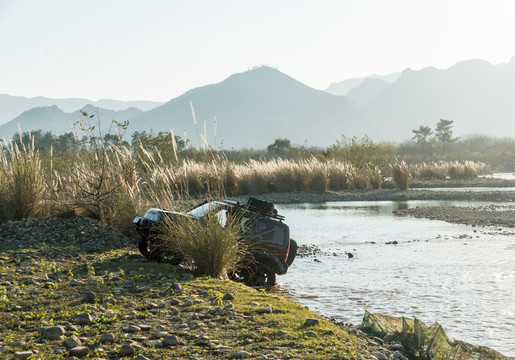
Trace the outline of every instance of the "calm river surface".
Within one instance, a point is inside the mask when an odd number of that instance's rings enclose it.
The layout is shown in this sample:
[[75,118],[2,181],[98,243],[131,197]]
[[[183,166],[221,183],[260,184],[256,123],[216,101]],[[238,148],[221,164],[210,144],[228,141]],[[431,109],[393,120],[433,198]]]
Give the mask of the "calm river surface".
[[[406,202],[334,202],[318,204],[277,205],[279,213],[285,215],[293,238],[301,245],[317,245],[325,253],[304,258],[297,258],[287,274],[277,278],[282,287],[300,303],[321,314],[342,321],[360,324],[365,310],[395,316],[416,317],[428,324],[439,322],[450,337],[479,345],[489,346],[509,356],[515,356],[515,230],[502,231],[490,228],[476,228],[437,221],[396,216],[391,212],[396,209],[420,206],[478,206],[491,204],[474,202],[410,201]],[[353,258],[348,257],[347,252],[354,254]]]

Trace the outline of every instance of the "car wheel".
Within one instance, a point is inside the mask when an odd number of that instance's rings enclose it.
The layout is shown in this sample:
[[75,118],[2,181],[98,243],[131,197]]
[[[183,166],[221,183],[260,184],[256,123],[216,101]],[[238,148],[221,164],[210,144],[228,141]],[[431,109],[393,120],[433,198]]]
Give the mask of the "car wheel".
[[250,272],[247,277],[244,277],[244,280],[247,285],[257,287],[270,287],[276,284],[276,276],[275,272],[270,269],[267,265],[262,264],[258,264],[257,267]]
[[139,241],[138,244],[138,248],[140,252],[144,257],[149,258],[150,258],[149,240],[148,237],[144,237],[142,236]]
[[291,266],[296,256],[298,248],[297,242],[293,239],[290,239],[290,246],[288,256],[286,261],[289,267],[290,266]]

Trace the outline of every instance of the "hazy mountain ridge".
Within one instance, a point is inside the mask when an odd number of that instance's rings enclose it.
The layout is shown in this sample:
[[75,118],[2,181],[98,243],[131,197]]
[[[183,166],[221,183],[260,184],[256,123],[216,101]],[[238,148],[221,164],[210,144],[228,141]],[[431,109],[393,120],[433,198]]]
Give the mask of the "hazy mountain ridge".
[[[423,124],[434,128],[440,118],[455,120],[454,135],[461,136],[474,133],[495,136],[515,136],[515,102],[512,97],[515,92],[515,58],[506,64],[493,65],[481,60],[471,60],[460,62],[445,70],[429,67],[419,70],[405,69],[394,83],[372,77],[365,79],[346,96],[339,96],[311,88],[273,68],[263,67],[232,75],[219,83],[191,89],[180,96],[150,110],[142,111],[131,109],[116,112],[99,108],[99,114],[105,126],[109,126],[112,119],[122,122],[126,120],[131,121],[126,139],[135,131],[174,131],[175,135],[186,136],[193,146],[201,147],[201,135],[205,134],[210,145],[227,148],[263,148],[279,137],[289,138],[293,144],[328,146],[343,135],[360,137],[366,135],[377,141],[403,141],[413,137],[412,130]],[[22,131],[40,128],[56,132],[69,131],[71,124],[78,119],[79,112],[64,112],[56,107],[32,109],[0,127],[0,136],[11,137],[21,123]],[[195,127],[190,102],[194,107],[197,123]],[[94,114],[96,108],[92,105],[85,110]],[[216,139],[214,125],[215,116],[217,120]]]
[[[215,144],[213,122],[217,117],[217,145],[223,144],[227,147],[264,147],[280,137],[287,137],[294,143],[303,143],[306,139],[309,144],[322,145],[329,145],[344,133],[362,133],[357,124],[369,121],[368,117],[362,109],[347,98],[331,95],[323,91],[313,89],[274,69],[265,66],[242,73],[232,75],[220,83],[193,89],[163,105],[140,115],[131,124],[131,131],[149,130],[149,123],[156,130],[174,130],[175,134],[183,136],[184,130],[194,146],[198,146],[197,128],[200,134],[204,133],[204,122],[206,122],[207,137],[211,145]],[[190,108],[190,100],[194,107],[198,123],[195,129]]]
[[395,129],[391,128],[385,133],[386,139],[407,139],[412,136],[411,131],[421,125],[428,125],[433,127],[440,118],[455,120],[455,133],[463,135],[474,133],[496,136],[512,136],[515,132],[515,104],[512,98],[515,88],[515,57],[508,64],[492,65],[482,60],[469,60],[458,63],[448,69],[442,70],[431,67],[416,71],[406,69],[396,82],[389,85],[366,103],[361,104],[376,119],[384,123],[395,124]]
[[393,83],[398,79],[402,72],[398,72],[385,75],[376,75],[376,74],[365,77],[352,78],[338,82],[331,83],[325,91],[334,95],[339,95],[348,96],[352,90],[357,88],[364,82],[368,80],[380,80],[384,81],[388,83]]
[[[19,116],[12,120],[0,126],[0,138],[10,139],[21,130],[23,132],[40,129],[44,131],[50,131],[58,135],[72,131],[72,126],[79,120],[80,112],[79,110],[70,113],[66,113],[56,105],[40,107],[33,108],[24,112]],[[111,125],[111,120],[115,120],[119,122],[130,120],[141,113],[141,110],[133,108],[117,111],[99,108],[90,104],[81,108],[90,115],[95,115],[94,120],[100,117],[102,126],[102,132],[105,133]],[[79,134],[80,130],[77,125],[76,129]]]
[[149,101],[126,101],[107,99],[101,99],[96,101],[80,98],[65,98],[57,99],[38,96],[30,98],[19,96],[13,96],[5,94],[0,94],[0,125],[1,125],[13,119],[28,110],[39,107],[49,107],[56,105],[67,114],[78,110],[89,104],[100,108],[109,109],[117,111],[126,109],[132,107],[140,109],[144,111],[149,110],[162,104],[161,102]]

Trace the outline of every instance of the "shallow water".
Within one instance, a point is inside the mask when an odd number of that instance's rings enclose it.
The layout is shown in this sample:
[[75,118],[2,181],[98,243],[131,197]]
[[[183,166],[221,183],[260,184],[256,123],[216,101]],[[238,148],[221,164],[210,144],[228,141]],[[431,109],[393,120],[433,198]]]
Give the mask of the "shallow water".
[[[515,235],[512,231],[503,231],[393,215],[392,210],[418,206],[485,205],[490,203],[445,201],[411,201],[407,202],[335,202],[319,204],[278,205],[279,213],[285,215],[293,237],[301,244],[316,244],[325,254],[304,258],[297,258],[287,274],[278,278],[281,286],[299,302],[320,314],[356,324],[360,323],[365,310],[396,316],[416,317],[429,324],[438,321],[450,337],[479,345],[489,346],[507,355],[515,356]],[[347,257],[349,252],[353,254],[353,258]]]

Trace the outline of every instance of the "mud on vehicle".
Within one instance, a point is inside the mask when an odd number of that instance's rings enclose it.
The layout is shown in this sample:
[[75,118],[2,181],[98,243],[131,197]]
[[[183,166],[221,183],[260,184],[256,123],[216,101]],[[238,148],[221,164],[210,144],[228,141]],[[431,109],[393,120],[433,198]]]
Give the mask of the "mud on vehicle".
[[231,277],[242,281],[251,286],[273,286],[276,282],[276,275],[284,275],[293,262],[297,253],[297,244],[295,240],[291,239],[288,225],[284,223],[284,217],[278,214],[273,203],[266,201],[250,198],[246,204],[228,200],[220,201],[206,201],[202,203],[185,213],[151,207],[142,217],[136,217],[133,221],[140,236],[138,245],[140,253],[149,260],[178,264],[183,261],[183,255],[178,251],[171,250],[163,246],[160,226],[166,222],[185,217],[197,220],[210,215],[217,215],[222,227],[227,214],[234,214],[240,217],[245,241],[249,241],[251,250],[244,261],[245,265],[240,267]]

